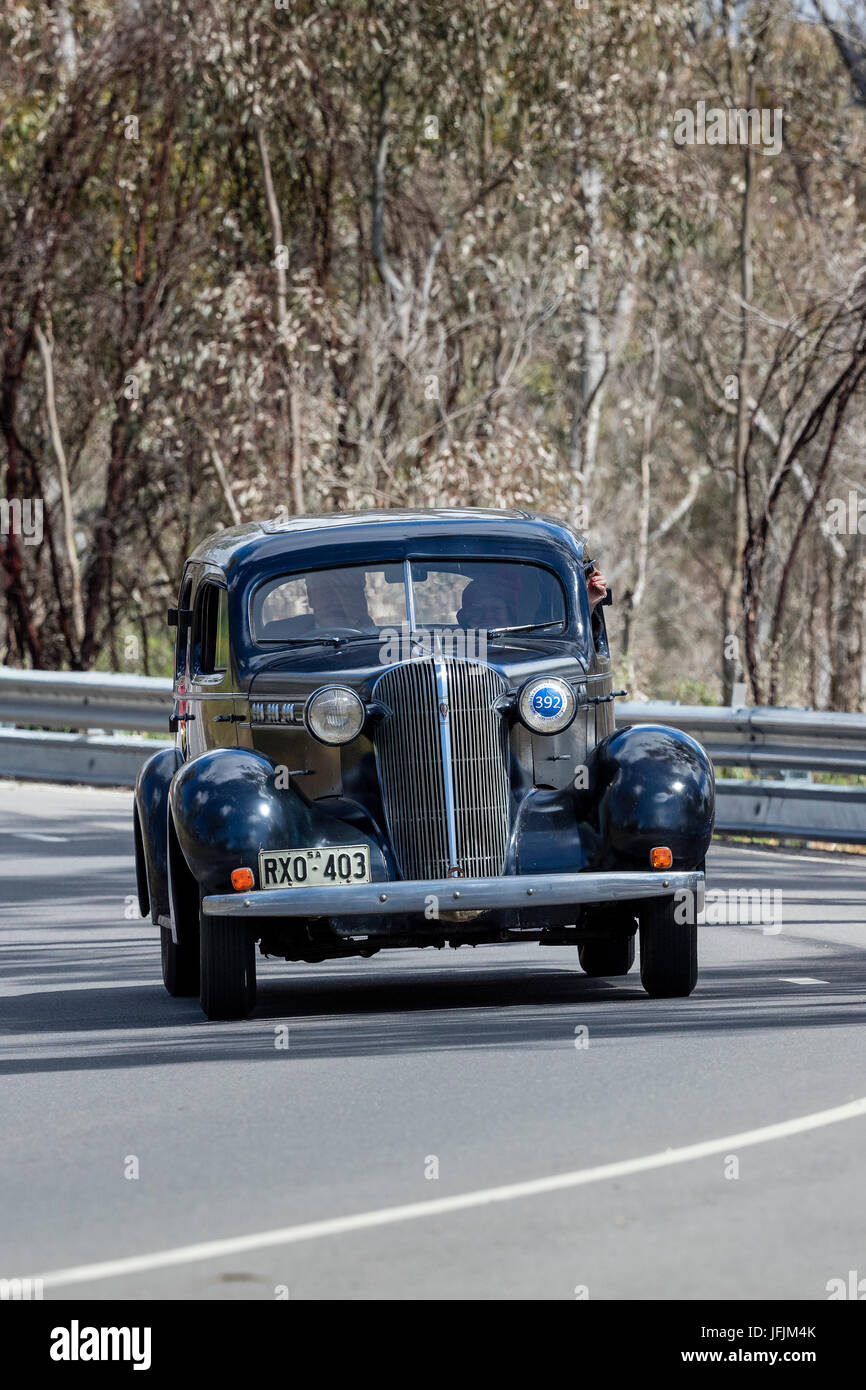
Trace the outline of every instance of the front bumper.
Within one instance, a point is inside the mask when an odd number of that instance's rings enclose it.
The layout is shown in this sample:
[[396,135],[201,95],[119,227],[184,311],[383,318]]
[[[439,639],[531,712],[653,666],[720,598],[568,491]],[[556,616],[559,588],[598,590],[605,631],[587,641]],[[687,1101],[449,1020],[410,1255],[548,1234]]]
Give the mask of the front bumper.
[[272,889],[205,896],[201,905],[204,914],[245,918],[317,918],[409,914],[424,915],[433,903],[436,913],[609,903],[667,896],[684,891],[697,894],[703,890],[704,876],[702,871],[654,872],[622,872],[589,872],[466,879],[440,879],[385,882],[328,887]]

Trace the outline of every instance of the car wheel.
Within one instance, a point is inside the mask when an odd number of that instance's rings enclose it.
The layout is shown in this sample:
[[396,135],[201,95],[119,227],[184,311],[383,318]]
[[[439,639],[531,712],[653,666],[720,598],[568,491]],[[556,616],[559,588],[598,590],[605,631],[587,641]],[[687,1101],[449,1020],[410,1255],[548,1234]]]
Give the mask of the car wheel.
[[173,942],[170,929],[160,926],[162,975],[165,987],[169,994],[176,997],[193,997],[199,995],[199,961],[197,940],[194,947],[177,945]]
[[199,995],[199,971],[198,888],[185,866],[178,863],[170,846],[168,857],[168,884],[169,906],[179,940],[176,944],[168,927],[160,925],[162,976],[167,993],[176,997],[194,997]]
[[698,974],[697,921],[681,923],[676,920],[674,897],[660,897],[648,900],[642,904],[639,914],[641,981],[647,993],[654,998],[687,997],[696,986]]
[[592,977],[613,977],[627,974],[633,965],[635,956],[635,944],[633,936],[622,938],[615,937],[607,940],[592,940],[578,946],[578,951],[580,966],[586,975]]
[[200,924],[200,997],[202,1008],[209,1020],[245,1018],[254,1006],[256,994],[255,943],[246,926],[233,917],[206,916],[202,914]]

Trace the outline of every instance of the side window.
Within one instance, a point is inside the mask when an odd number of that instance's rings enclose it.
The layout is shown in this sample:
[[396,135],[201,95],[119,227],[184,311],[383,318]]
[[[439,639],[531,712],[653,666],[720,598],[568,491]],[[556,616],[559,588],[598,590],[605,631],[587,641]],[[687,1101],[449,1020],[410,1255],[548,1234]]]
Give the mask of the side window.
[[[604,660],[609,660],[609,649],[603,609],[603,604],[599,603],[591,611],[591,620],[590,624],[593,646],[596,656]],[[584,582],[589,598],[589,581],[592,574],[598,567],[594,561],[584,556],[583,567]]]
[[229,637],[227,592],[225,588],[219,587],[219,595],[216,640],[215,669],[224,672],[228,670],[229,664]]
[[[175,664],[175,679],[180,680],[186,673],[190,628],[190,622],[179,619],[176,635]],[[181,588],[178,604],[180,611],[188,610],[191,598],[192,588],[192,577],[190,576],[183,581]]]
[[595,651],[598,656],[608,659],[610,654],[607,637],[605,620],[601,608],[597,606],[592,617],[592,629]]
[[193,632],[193,668],[198,675],[210,675],[226,672],[229,662],[227,591],[223,586],[207,581],[200,586],[196,602]]

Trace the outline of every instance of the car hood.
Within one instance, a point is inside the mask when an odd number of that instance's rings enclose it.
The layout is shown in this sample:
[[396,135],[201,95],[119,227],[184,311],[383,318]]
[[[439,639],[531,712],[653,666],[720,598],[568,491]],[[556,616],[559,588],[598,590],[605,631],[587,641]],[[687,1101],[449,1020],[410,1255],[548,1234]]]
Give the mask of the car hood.
[[[384,671],[403,662],[387,659],[388,653],[378,638],[354,642],[339,648],[310,645],[257,658],[255,671],[250,671],[249,692],[252,698],[306,693],[326,684],[345,684],[364,698],[369,698],[376,683]],[[560,639],[514,636],[502,642],[488,643],[486,653],[475,654],[470,648],[463,659],[480,660],[500,673],[511,688],[516,688],[533,675],[556,674],[579,680],[587,673],[587,660],[575,650],[573,642]]]

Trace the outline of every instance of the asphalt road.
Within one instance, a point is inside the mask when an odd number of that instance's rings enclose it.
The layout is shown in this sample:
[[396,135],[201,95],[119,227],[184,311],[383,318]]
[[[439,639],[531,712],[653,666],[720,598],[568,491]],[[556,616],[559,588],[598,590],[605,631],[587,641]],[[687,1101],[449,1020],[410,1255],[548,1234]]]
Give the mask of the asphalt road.
[[582,977],[573,950],[521,946],[382,954],[369,961],[298,966],[260,961],[258,1007],[249,1022],[207,1023],[195,1000],[171,1000],[161,986],[157,929],[137,918],[128,793],[0,783],[0,1277],[45,1276],[45,1298],[517,1298],[826,1299],[828,1280],[866,1274],[866,859],[717,847],[708,858],[711,888],[782,890],[781,931],[754,923],[702,927],[700,986],[687,1001],[649,1001],[636,974],[610,983]]

